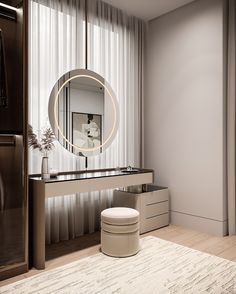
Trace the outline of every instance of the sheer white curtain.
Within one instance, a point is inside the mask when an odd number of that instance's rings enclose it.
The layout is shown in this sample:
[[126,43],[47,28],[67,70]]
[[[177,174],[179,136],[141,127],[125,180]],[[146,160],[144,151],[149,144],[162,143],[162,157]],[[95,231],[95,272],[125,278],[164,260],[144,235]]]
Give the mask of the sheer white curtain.
[[[141,133],[142,79],[143,49],[143,23],[137,19],[126,16],[122,12],[99,1],[90,0],[88,4],[88,68],[97,72],[105,77],[112,87],[118,98],[120,110],[120,125],[117,137],[109,148],[102,154],[88,159],[88,168],[100,168],[132,165],[139,166],[141,153]],[[48,123],[47,105],[51,89],[58,78],[66,72],[73,69],[85,67],[85,0],[31,0],[30,43],[30,94],[29,121],[38,135]],[[69,195],[48,199],[46,205],[46,242],[49,243],[76,237],[88,232],[93,232],[99,228],[99,221],[100,211],[105,208],[111,206],[112,200],[112,191],[105,191]],[[84,158],[78,158],[66,151],[57,142],[55,150],[49,156],[51,168],[61,171],[84,169]],[[41,156],[38,151],[30,151],[29,173],[40,173]]]
[[102,156],[107,159],[107,164],[114,167],[116,165],[125,166],[126,164],[140,166],[141,162],[142,110],[142,99],[143,95],[142,90],[143,78],[142,74],[144,37],[144,23],[135,18],[128,16],[121,11],[106,4],[100,1],[88,0],[88,68],[97,72],[103,76],[110,83],[118,98],[120,109],[120,125],[118,135],[112,147]]

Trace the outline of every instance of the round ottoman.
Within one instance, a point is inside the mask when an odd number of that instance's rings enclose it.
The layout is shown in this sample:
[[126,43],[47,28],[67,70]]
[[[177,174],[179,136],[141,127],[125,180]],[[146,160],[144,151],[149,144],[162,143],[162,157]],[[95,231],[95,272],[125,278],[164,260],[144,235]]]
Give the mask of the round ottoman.
[[139,250],[139,212],[134,209],[122,207],[116,207],[103,210],[101,214],[101,248],[102,252],[109,256],[118,257],[123,257],[130,256],[136,254]]

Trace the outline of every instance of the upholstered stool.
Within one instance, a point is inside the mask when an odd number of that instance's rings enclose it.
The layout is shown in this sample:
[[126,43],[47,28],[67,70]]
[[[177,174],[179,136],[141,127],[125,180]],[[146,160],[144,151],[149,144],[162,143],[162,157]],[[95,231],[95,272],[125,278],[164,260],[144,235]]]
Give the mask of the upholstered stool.
[[103,210],[101,214],[101,248],[102,252],[110,256],[119,257],[123,257],[130,256],[136,254],[139,250],[139,212],[134,209],[122,207],[116,207]]

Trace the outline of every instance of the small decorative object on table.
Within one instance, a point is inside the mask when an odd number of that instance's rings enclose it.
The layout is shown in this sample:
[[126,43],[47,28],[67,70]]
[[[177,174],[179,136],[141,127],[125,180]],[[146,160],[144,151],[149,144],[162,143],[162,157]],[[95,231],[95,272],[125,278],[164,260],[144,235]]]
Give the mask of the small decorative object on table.
[[58,175],[58,171],[53,169],[50,169],[50,178],[56,178]]
[[55,136],[53,132],[50,127],[45,128],[40,139],[38,139],[36,134],[34,132],[32,126],[29,125],[28,130],[28,145],[34,149],[38,149],[39,151],[43,153],[41,169],[41,173],[42,179],[49,179],[50,177],[49,167],[48,162],[48,153],[55,147],[53,142],[55,141]]

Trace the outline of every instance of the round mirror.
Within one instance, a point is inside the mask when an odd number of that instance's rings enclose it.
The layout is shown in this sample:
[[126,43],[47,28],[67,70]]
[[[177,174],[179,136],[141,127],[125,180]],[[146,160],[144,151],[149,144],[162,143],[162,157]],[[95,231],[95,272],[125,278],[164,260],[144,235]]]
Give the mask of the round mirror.
[[119,109],[116,97],[112,89],[105,79],[93,71],[82,69],[77,69],[67,73],[60,78],[54,86],[51,92],[49,102],[49,119],[55,135],[64,148],[73,153],[80,156],[89,156],[98,155],[104,151],[113,141],[118,129],[119,121]]

